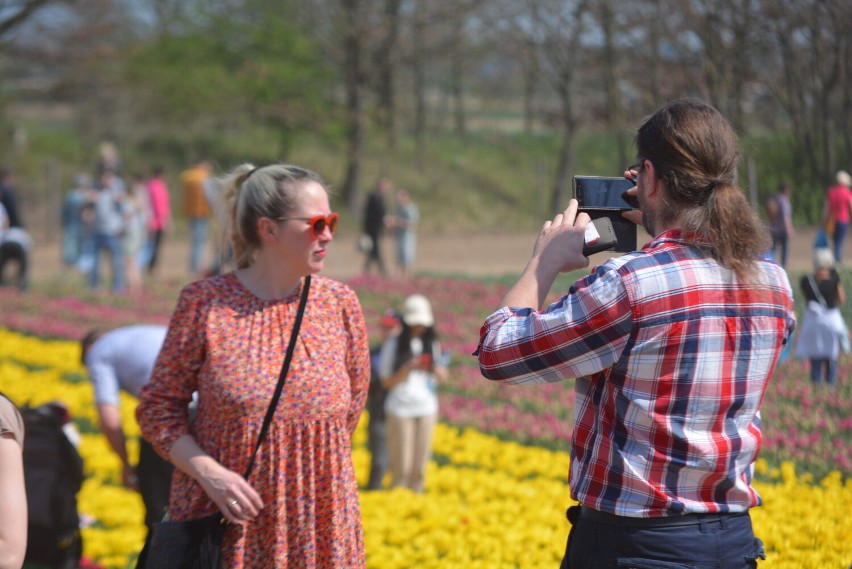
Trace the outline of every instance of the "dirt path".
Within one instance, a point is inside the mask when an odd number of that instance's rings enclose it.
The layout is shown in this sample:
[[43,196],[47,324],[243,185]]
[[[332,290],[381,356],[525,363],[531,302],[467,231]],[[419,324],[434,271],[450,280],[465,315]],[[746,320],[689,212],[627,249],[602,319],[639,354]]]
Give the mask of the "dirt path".
[[[527,234],[490,233],[486,234],[421,234],[419,238],[415,272],[478,276],[500,276],[510,274],[519,274],[528,260],[536,235],[531,233]],[[338,236],[330,247],[324,273],[335,278],[347,278],[361,273],[364,256],[356,249],[354,236]],[[39,243],[33,254],[32,275],[33,280],[56,278],[66,270],[60,260],[60,248],[58,243]],[[171,236],[165,242],[163,254],[162,276],[178,279],[187,277],[188,241]],[[814,231],[810,229],[802,229],[792,240],[787,269],[794,271],[808,271],[811,267],[811,256]],[[387,237],[383,242],[383,254],[388,270],[394,270],[394,241]],[[593,256],[592,263],[608,258],[607,252]]]

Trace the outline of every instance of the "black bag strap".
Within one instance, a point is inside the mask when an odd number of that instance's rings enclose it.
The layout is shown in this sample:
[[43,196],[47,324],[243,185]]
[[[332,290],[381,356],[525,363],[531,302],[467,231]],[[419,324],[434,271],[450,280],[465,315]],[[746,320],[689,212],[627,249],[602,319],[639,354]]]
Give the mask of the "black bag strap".
[[262,428],[260,433],[251,459],[244,475],[244,479],[248,479],[252,471],[255,459],[260,447],[267,435],[271,421],[274,415],[286,380],[286,376],[291,362],[306,305],[310,287],[311,279],[311,275],[307,275],[304,281],[297,313],[284,361],[280,373],[277,386],[267,411]]

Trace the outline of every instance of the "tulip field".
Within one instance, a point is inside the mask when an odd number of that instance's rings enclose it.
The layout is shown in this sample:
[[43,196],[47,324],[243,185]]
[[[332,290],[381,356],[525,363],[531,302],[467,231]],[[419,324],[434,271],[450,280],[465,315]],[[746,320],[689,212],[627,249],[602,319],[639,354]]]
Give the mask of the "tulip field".
[[[387,307],[398,306],[406,295],[418,291],[431,298],[442,345],[452,353],[451,378],[439,388],[441,415],[423,495],[401,490],[362,491],[361,500],[368,568],[558,568],[569,528],[563,512],[571,504],[567,487],[573,399],[572,382],[539,386],[502,386],[490,384],[479,375],[474,352],[483,318],[498,304],[506,288],[503,284],[448,278],[419,278],[404,284],[377,277],[357,277],[348,282],[359,294],[371,333],[375,333],[379,314]],[[109,327],[133,323],[167,323],[179,286],[159,286],[134,299],[95,296],[79,290],[72,299],[50,285],[23,294],[9,290],[0,290],[0,390],[21,405],[60,400],[68,407],[81,435],[80,446],[87,478],[78,498],[83,523],[84,554],[90,567],[123,569],[132,567],[145,535],[141,498],[120,486],[120,464],[98,431],[92,391],[81,364],[78,340],[91,326]],[[848,569],[852,559],[852,360],[842,360],[839,387],[811,386],[804,364],[791,358],[780,364],[763,404],[764,445],[756,469],[756,486],[765,504],[751,511],[756,533],[765,543],[767,559],[758,566],[770,569]],[[366,446],[366,414],[354,435],[353,458],[360,484],[366,484],[370,458]],[[138,429],[132,416],[136,401],[124,394],[121,406],[132,456],[138,452]]]

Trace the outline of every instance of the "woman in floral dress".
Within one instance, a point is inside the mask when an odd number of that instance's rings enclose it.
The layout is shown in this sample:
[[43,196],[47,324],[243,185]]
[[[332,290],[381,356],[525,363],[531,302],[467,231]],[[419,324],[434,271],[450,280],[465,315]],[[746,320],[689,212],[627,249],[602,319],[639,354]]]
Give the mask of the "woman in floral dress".
[[[331,213],[326,187],[315,173],[295,166],[273,165],[257,169],[243,164],[224,183],[232,217],[231,238],[237,263],[235,271],[187,285],[182,291],[150,382],[141,393],[137,414],[144,438],[177,466],[171,490],[168,518],[181,521],[203,517],[220,510],[229,523],[222,547],[224,568],[361,567],[365,565],[359,502],[350,445],[367,394],[370,370],[367,332],[360,304],[354,292],[347,285],[322,277],[313,277],[304,317],[283,393],[266,440],[258,452],[249,480],[243,478],[278,379],[295,318],[304,277],[321,271],[337,222],[337,214]],[[195,390],[198,394],[198,414],[190,424],[186,410]]]

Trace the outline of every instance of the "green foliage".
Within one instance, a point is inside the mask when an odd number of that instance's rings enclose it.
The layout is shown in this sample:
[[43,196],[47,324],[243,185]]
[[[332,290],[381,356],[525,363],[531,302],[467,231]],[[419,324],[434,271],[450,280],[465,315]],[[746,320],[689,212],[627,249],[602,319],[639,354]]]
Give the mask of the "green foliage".
[[[742,153],[746,160],[750,159],[754,161],[757,178],[759,202],[763,205],[770,196],[775,195],[781,182],[789,184],[792,191],[791,200],[795,224],[813,225],[819,222],[824,204],[825,193],[827,186],[824,181],[808,174],[797,159],[796,152],[791,133],[775,132],[770,134],[749,136],[741,140]],[[747,189],[749,182],[747,164],[743,162],[740,173],[740,184]]]
[[180,34],[164,35],[151,42],[139,46],[131,53],[126,66],[126,80],[134,87],[140,106],[140,114],[151,119],[157,130],[167,127],[173,137],[197,144],[198,134],[254,124],[265,124],[277,132],[278,154],[285,154],[293,133],[312,128],[324,116],[325,100],[323,96],[329,72],[316,47],[285,18],[273,17],[272,6],[266,6],[266,13],[252,13],[252,19],[235,17],[231,14],[211,14],[195,23],[186,22]]
[[[429,133],[421,150],[410,134],[402,132],[396,150],[388,150],[383,133],[368,124],[360,180],[362,194],[366,193],[380,176],[389,176],[397,187],[406,187],[421,210],[423,231],[482,232],[532,232],[553,213],[548,206],[561,139],[557,133],[543,132],[530,135],[519,132],[472,132],[464,137],[442,132]],[[233,114],[218,121],[194,115],[193,102],[186,107],[177,99],[174,108],[163,102],[166,119],[141,126],[119,146],[127,172],[149,172],[152,166],[164,166],[171,189],[177,189],[177,174],[199,156],[206,156],[214,163],[216,173],[224,173],[246,160],[258,164],[286,161],[310,167],[320,173],[334,188],[339,188],[345,174],[347,151],[343,127],[333,111],[310,126],[285,128],[282,122],[251,117],[247,109],[241,118],[239,108],[246,108],[250,97],[244,93],[243,98],[235,102]],[[52,199],[69,186],[76,171],[91,171],[96,151],[83,143],[70,124],[19,122],[27,127],[28,143],[21,155],[15,157],[15,168],[31,199]],[[743,142],[744,155],[755,160],[761,202],[774,192],[780,179],[793,180],[790,139],[780,136],[751,137]],[[619,164],[616,136],[598,133],[580,134],[570,174],[619,175],[625,165]],[[793,183],[793,204],[797,223],[814,222],[822,205],[824,189],[813,180],[810,187]],[[50,183],[44,173],[55,162],[58,173]],[[741,166],[740,181],[745,186],[748,181],[746,165]],[[340,231],[357,231],[357,223],[346,223]],[[333,194],[336,209],[346,207]],[[27,209],[40,207],[30,202]]]

